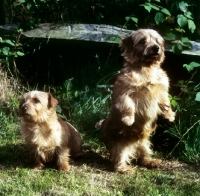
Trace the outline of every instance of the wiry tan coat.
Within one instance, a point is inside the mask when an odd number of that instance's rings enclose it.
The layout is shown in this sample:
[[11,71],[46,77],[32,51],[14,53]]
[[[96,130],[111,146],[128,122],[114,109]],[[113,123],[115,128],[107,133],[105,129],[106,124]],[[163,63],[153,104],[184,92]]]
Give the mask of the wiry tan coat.
[[170,101],[168,96],[169,84],[169,80],[165,72],[160,67],[160,66],[164,59],[164,43],[162,38],[156,31],[148,29],[142,29],[135,32],[130,36],[122,40],[120,46],[123,51],[122,55],[124,58],[124,66],[121,71],[116,80],[114,86],[112,98],[112,107],[111,112],[108,118],[97,123],[96,127],[103,129],[103,135],[104,141],[110,153],[110,158],[115,171],[124,172],[131,172],[132,168],[126,164],[130,164],[132,159],[136,159],[139,164],[150,168],[158,166],[158,161],[150,159],[152,152],[150,148],[150,143],[149,138],[151,134],[156,128],[157,117],[161,115],[170,121],[174,121],[175,114],[171,109]]
[[55,161],[57,166],[58,170],[69,171],[70,168],[69,163],[69,156],[77,156],[81,154],[81,138],[79,134],[75,128],[69,123],[64,121],[57,117],[56,110],[56,106],[58,102],[51,94],[39,91],[32,91],[25,94],[22,99],[19,107],[19,111],[21,118],[21,133],[25,140],[25,143],[30,151],[31,155],[35,162],[33,167],[36,169],[42,169],[46,163],[50,162]]

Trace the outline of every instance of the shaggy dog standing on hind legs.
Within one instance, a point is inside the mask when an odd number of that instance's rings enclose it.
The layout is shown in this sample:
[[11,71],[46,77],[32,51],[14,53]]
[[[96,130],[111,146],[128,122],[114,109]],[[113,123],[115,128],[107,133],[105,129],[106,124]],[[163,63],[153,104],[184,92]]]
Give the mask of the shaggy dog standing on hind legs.
[[104,142],[110,153],[110,159],[112,163],[114,171],[123,172],[131,172],[134,170],[130,166],[131,160],[135,159],[137,163],[148,168],[154,168],[159,166],[160,162],[151,158],[152,152],[150,148],[150,137],[157,127],[157,119],[159,115],[170,121],[174,121],[175,117],[175,113],[172,111],[170,101],[168,96],[169,84],[169,80],[165,72],[160,66],[165,57],[164,52],[164,40],[155,30],[147,29],[141,29],[136,31],[131,35],[122,40],[120,47],[123,51],[122,55],[124,58],[124,65],[115,81],[112,98],[112,107],[110,115],[107,119],[99,121],[96,125],[96,127],[102,129]]

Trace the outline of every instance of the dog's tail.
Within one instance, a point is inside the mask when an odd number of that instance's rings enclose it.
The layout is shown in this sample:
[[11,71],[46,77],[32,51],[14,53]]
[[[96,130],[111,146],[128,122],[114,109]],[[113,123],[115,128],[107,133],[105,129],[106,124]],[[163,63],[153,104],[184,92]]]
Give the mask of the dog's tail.
[[95,128],[100,129],[102,128],[102,125],[105,119],[103,119],[101,120],[95,124]]

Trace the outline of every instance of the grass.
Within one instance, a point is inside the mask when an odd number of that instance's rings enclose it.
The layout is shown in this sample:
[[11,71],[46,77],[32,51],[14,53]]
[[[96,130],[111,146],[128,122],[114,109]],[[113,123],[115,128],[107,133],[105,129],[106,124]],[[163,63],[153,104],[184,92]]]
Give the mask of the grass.
[[59,172],[52,167],[48,167],[41,171],[32,170],[29,155],[24,144],[24,142],[19,132],[18,120],[9,122],[9,127],[7,127],[7,133],[0,136],[0,190],[0,195],[61,195],[71,195],[75,196],[86,195],[96,196],[105,195],[117,195],[158,196],[162,195],[171,196],[186,196],[191,195],[195,196],[199,195],[200,189],[200,175],[199,177],[200,168],[194,167],[174,161],[165,161],[163,168],[155,170],[148,170],[141,167],[136,167],[134,174],[121,174],[112,172],[110,168],[110,163],[108,159],[108,154],[98,136],[98,134],[94,134],[89,141],[88,137],[84,139],[84,145],[83,145],[85,154],[77,160],[71,160],[71,169],[69,173]]
[[12,141],[1,143],[0,150],[1,155],[0,172],[1,179],[0,180],[0,195],[71,195],[75,196],[86,195],[141,195],[148,196],[146,195],[159,196],[159,195],[174,196],[199,195],[200,187],[200,182],[199,171],[195,170],[190,171],[191,167],[182,168],[181,166],[176,169],[167,168],[160,170],[147,170],[143,168],[136,168],[135,174],[124,174],[114,173],[109,170],[109,161],[105,158],[92,150],[85,151],[85,155],[81,158],[72,162],[71,165],[71,169],[69,173],[59,172],[53,168],[47,168],[42,171],[36,171],[31,169],[28,163],[28,156],[22,141],[16,134],[16,138]]
[[[125,174],[115,173],[111,171],[110,164],[108,158],[108,154],[101,139],[101,131],[95,130],[94,125],[97,120],[105,116],[110,106],[106,104],[110,98],[109,93],[102,96],[96,96],[92,94],[80,93],[79,97],[74,100],[70,98],[74,108],[74,112],[68,112],[69,119],[79,130],[83,138],[84,155],[77,159],[71,161],[71,170],[67,173],[63,172],[59,172],[53,167],[48,167],[41,171],[31,170],[31,164],[29,155],[20,134],[19,121],[16,110],[18,103],[18,96],[10,94],[10,90],[7,90],[7,96],[5,96],[6,104],[6,108],[4,105],[0,106],[0,195],[42,196],[47,195],[57,196],[61,195],[78,196],[84,195],[93,196],[99,196],[103,195],[108,196],[114,195],[125,196],[133,195],[138,196],[186,196],[190,195],[195,196],[199,195],[200,189],[200,175],[199,177],[200,168],[192,166],[172,160],[164,160],[162,168],[154,170],[150,170],[140,167],[135,167],[135,174]],[[160,154],[159,158],[164,158]],[[61,111],[60,115],[64,115]],[[59,94],[62,89],[60,89]]]

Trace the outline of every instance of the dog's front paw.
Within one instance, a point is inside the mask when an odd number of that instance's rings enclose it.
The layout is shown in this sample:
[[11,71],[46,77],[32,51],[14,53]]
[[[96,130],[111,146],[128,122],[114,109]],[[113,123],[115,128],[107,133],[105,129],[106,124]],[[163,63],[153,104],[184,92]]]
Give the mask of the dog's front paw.
[[134,116],[127,116],[125,117],[124,117],[121,119],[124,124],[128,126],[130,126],[134,123],[135,119]]
[[176,113],[172,111],[168,112],[168,114],[167,119],[171,122],[172,122],[176,119],[175,118]]

